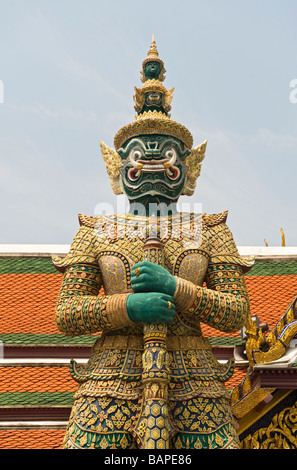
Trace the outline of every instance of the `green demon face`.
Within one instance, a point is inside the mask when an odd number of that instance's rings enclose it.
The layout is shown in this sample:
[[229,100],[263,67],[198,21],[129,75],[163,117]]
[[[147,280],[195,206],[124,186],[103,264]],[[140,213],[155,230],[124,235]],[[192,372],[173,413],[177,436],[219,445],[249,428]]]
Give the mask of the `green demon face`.
[[120,168],[121,176],[122,188],[130,201],[141,200],[158,199],[167,200],[171,202],[177,200],[182,192],[185,184],[185,179],[186,167],[184,163],[185,159],[190,152],[180,140],[168,136],[152,135],[146,135],[130,139],[123,148],[119,149],[117,153],[121,156],[123,163],[121,170]]
[[152,62],[149,62],[145,65],[144,72],[147,79],[156,79],[158,78],[161,71],[161,68],[159,63],[155,61],[150,61]]

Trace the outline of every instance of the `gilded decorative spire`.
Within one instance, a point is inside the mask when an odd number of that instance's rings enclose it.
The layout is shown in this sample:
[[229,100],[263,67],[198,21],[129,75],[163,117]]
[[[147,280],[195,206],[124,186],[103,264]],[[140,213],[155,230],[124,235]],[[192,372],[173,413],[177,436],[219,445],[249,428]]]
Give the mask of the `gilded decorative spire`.
[[118,131],[114,139],[114,144],[117,151],[129,138],[144,134],[155,134],[168,135],[178,138],[185,144],[188,149],[191,149],[193,142],[193,138],[190,132],[182,125],[172,120],[169,112],[171,109],[171,104],[174,88],[170,89],[166,89],[162,82],[165,78],[164,74],[165,70],[163,61],[159,58],[154,35],[146,58],[142,63],[141,78],[143,84],[140,88],[134,87],[135,92],[134,96],[136,116],[134,122],[128,124]]
[[159,56],[156,45],[154,33],[153,32],[152,40],[148,54],[148,57],[146,58],[150,58],[152,60],[158,58]]
[[165,78],[164,74],[165,70],[163,61],[159,58],[159,54],[157,50],[154,34],[153,35],[152,40],[147,57],[143,62],[142,67],[142,75],[141,79],[143,83],[141,88],[134,87],[135,92],[134,97],[136,114],[136,119],[139,119],[143,113],[155,111],[169,117],[170,118],[169,112],[171,108],[171,100],[172,102],[174,88],[167,90],[165,86],[161,83]]
[[147,80],[154,78],[162,82],[165,78],[165,74],[166,70],[165,70],[163,61],[159,58],[159,54],[157,48],[155,38],[153,33],[151,45],[148,52],[147,57],[142,64],[141,77],[141,81],[144,82]]

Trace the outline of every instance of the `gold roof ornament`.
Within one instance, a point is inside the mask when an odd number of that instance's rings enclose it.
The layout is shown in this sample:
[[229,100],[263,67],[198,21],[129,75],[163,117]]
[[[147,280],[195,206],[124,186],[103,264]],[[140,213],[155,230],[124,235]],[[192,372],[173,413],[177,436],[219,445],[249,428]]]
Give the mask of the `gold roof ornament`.
[[283,247],[286,246],[285,239],[285,235],[283,230],[281,227],[280,232],[281,230],[282,244]]
[[[286,246],[285,237],[285,235],[283,230],[282,228],[280,229],[281,235],[281,242],[282,240],[281,246],[284,247]],[[264,241],[265,245],[267,248],[268,244],[266,240],[265,238]]]

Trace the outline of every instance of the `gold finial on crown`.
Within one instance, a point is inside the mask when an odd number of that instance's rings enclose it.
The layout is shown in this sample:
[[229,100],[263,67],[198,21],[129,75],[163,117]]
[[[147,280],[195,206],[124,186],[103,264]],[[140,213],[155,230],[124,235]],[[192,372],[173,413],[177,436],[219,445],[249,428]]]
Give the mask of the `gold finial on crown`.
[[159,56],[156,45],[154,33],[153,32],[152,40],[148,54],[147,58],[152,58],[150,59],[158,58]]

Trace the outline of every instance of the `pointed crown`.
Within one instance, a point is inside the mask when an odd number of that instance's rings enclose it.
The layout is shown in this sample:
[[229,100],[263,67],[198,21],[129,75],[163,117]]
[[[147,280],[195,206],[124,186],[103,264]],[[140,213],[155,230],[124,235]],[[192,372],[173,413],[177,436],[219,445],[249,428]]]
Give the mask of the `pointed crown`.
[[[169,112],[171,108],[171,104],[174,88],[167,90],[163,83],[165,70],[163,61],[159,57],[154,36],[153,34],[152,42],[146,59],[142,63],[141,80],[143,84],[140,88],[134,87],[135,93],[134,92],[135,109],[136,113],[135,120],[118,131],[114,139],[114,144],[117,151],[129,138],[145,134],[160,134],[175,137],[182,141],[190,151],[193,144],[193,137],[187,128],[171,119]],[[160,65],[156,69],[155,64]]]

